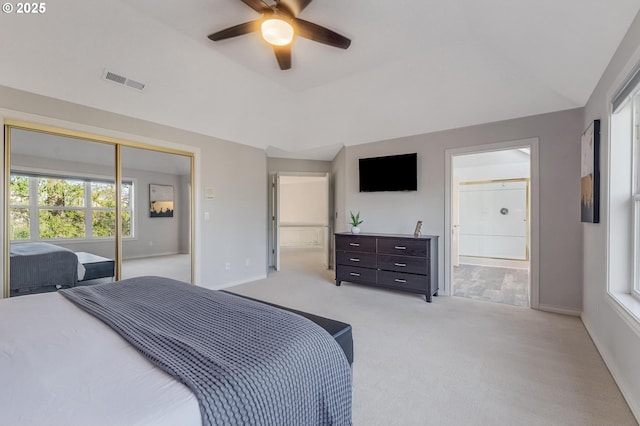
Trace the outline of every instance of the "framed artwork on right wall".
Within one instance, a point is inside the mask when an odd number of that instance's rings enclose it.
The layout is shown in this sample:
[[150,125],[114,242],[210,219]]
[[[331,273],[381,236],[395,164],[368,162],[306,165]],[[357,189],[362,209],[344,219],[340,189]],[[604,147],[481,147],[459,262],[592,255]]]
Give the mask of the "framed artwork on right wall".
[[149,214],[151,218],[166,217],[174,217],[174,187],[170,185],[149,184],[149,191],[150,207]]
[[599,164],[600,136],[600,120],[594,120],[585,131],[582,135],[581,140],[581,221],[589,223],[599,223],[600,197],[600,168]]

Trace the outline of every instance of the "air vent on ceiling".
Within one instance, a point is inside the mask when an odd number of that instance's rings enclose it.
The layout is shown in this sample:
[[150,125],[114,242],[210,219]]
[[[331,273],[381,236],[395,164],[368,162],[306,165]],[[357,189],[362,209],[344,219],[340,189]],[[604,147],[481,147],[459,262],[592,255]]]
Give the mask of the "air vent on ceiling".
[[103,79],[122,85],[132,88],[138,91],[143,91],[145,84],[128,78],[118,74],[111,71],[105,70],[103,74]]

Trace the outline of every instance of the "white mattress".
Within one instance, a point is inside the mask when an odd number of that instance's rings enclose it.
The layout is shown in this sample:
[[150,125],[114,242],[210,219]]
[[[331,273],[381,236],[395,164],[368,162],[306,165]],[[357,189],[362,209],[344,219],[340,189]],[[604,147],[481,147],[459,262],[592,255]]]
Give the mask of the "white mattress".
[[155,367],[106,325],[80,309],[57,293],[45,293],[0,300],[0,423],[8,425],[110,425],[168,425],[201,426],[201,419],[197,399],[186,387]]
[[81,281],[83,279],[86,272],[86,269],[83,264],[78,261],[77,266],[77,270],[78,278],[77,276],[78,281]]

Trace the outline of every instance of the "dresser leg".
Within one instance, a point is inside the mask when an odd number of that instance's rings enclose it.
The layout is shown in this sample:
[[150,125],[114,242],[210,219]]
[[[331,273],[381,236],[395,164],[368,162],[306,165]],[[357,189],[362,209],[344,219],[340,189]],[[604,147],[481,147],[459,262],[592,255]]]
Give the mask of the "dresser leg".
[[340,286],[341,284],[341,280],[336,280],[336,286]]

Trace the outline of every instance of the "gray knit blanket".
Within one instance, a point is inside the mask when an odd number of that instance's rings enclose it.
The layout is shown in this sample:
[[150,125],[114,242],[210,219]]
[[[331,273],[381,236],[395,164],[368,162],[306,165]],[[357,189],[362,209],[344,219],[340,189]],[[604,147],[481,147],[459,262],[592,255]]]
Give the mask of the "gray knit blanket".
[[258,302],[161,277],[139,277],[108,284],[59,290],[65,297],[110,326],[154,364],[186,385],[198,398],[203,425],[350,425],[352,394],[350,367],[340,347],[325,330],[303,317]]
[[78,259],[75,253],[68,249],[47,243],[12,243],[10,249],[10,282],[12,290],[37,290],[41,288],[51,287],[54,291],[56,285],[75,286],[78,279]]

